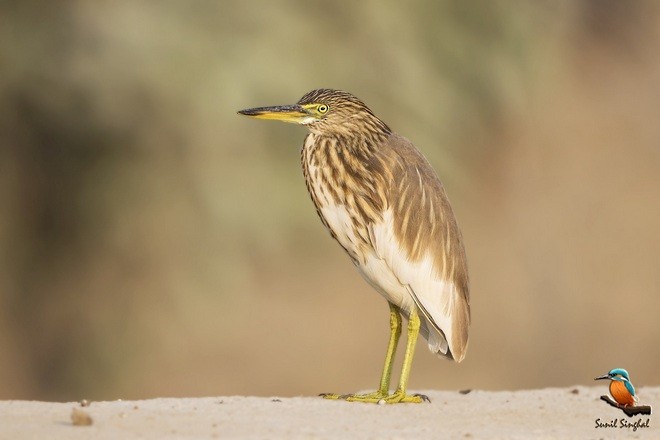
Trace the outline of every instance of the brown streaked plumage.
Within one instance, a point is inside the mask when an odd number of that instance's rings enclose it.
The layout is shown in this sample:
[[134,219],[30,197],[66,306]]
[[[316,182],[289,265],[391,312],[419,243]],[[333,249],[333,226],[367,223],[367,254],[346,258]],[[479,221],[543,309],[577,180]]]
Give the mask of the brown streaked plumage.
[[[426,339],[432,352],[460,362],[467,350],[470,313],[467,264],[461,234],[442,184],[426,159],[408,140],[396,134],[361,101],[347,92],[319,88],[304,95],[296,105],[259,108],[244,110],[239,113],[259,118],[282,120],[306,125],[310,132],[304,142],[301,157],[305,182],[320,219],[333,237],[347,253],[363,276],[390,303],[392,331],[384,369],[379,390],[365,395],[324,395],[328,398],[370,402],[421,402],[425,396],[406,395],[406,387],[418,331]],[[408,342],[399,387],[393,394],[388,393],[392,364],[400,332],[402,315],[408,319]]]

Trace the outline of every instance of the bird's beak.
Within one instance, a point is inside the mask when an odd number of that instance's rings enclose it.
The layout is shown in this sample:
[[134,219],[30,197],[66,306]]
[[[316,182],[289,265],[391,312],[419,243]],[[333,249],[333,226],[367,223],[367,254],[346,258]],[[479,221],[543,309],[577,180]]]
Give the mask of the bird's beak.
[[294,105],[288,105],[263,107],[241,110],[237,113],[244,115],[260,119],[277,120],[286,122],[302,124],[310,122],[314,117],[306,110],[301,106],[296,104]]
[[604,374],[606,375],[599,376],[593,379],[596,380],[608,379],[610,378],[609,374]]

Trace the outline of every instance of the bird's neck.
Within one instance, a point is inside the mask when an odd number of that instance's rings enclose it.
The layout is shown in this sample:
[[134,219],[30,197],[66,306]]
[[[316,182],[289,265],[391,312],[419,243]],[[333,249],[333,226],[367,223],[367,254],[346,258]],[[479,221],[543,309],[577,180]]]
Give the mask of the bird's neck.
[[384,143],[391,133],[386,125],[385,129],[360,132],[345,130],[327,131],[319,132],[311,131],[310,136],[314,140],[308,144],[317,147],[323,147],[323,149],[334,148],[342,149],[344,152],[362,159],[367,159],[378,152],[378,147]]

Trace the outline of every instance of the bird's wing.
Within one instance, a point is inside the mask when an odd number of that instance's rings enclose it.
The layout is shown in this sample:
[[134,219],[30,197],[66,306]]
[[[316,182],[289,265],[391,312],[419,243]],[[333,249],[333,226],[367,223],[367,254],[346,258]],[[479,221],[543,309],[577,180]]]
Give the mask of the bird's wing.
[[393,134],[388,141],[391,148],[383,148],[384,160],[389,161],[387,169],[392,170],[391,180],[387,186],[389,204],[385,210],[381,221],[374,224],[370,232],[377,255],[386,262],[400,283],[406,286],[420,312],[421,317],[428,322],[428,338],[429,348],[459,361],[463,359],[467,348],[470,313],[467,264],[461,235],[447,197],[441,183],[432,167],[407,139]]
[[626,388],[631,395],[632,396],[636,399],[635,390],[633,384],[629,381],[628,380],[624,380],[623,382]]

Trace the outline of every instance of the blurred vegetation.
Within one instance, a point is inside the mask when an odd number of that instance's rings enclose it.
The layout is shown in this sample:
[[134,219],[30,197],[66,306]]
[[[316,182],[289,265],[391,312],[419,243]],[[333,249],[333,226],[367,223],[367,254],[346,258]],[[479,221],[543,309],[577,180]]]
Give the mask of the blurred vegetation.
[[365,284],[319,223],[304,188],[298,157],[305,131],[292,126],[257,122],[237,117],[235,111],[251,106],[292,103],[310,89],[327,86],[353,91],[397,131],[412,140],[431,160],[446,184],[466,240],[472,279],[473,330],[467,360],[459,366],[432,357],[420,343],[411,383],[415,389],[518,388],[588,384],[594,376],[617,366],[629,369],[636,384],[658,384],[660,285],[660,82],[660,6],[655,1],[466,2],[458,0],[405,2],[237,1],[7,2],[0,3],[0,399],[102,399],[231,394],[286,395],[352,391],[376,387],[387,337],[387,304]]

